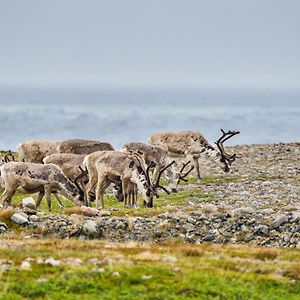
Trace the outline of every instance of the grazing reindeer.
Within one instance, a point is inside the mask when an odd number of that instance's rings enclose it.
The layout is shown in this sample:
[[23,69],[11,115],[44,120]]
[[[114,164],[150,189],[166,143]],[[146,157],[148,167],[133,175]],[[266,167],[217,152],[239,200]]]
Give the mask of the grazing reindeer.
[[47,156],[43,159],[43,163],[46,164],[52,164],[50,163],[57,165],[69,179],[73,182],[82,174],[82,170],[78,167],[82,166],[84,159],[86,155],[84,154],[61,153],[60,153],[58,154],[54,154]]
[[[160,172],[164,167],[173,161],[168,157],[168,153],[164,147],[154,145],[150,145],[142,143],[131,142],[124,145],[123,150],[127,152],[135,152],[140,154],[143,157],[148,167],[151,163],[154,167],[154,171],[153,176],[154,181],[157,181],[158,176]],[[168,184],[167,189],[169,189],[173,192],[177,192],[177,186],[180,180],[184,180],[182,172],[183,172],[184,168],[179,172],[177,172],[173,164],[171,164],[169,169],[168,167],[164,176],[168,180]]]
[[[87,167],[89,174],[89,182],[86,187],[86,191],[87,197],[95,184],[96,186],[96,207],[98,207],[99,200],[102,209],[104,207],[103,194],[107,187],[113,182],[122,182],[122,190],[123,192],[125,205],[127,204],[128,192],[135,201],[136,193],[135,187],[131,184],[136,184],[143,196],[144,200],[144,206],[153,207],[153,197],[154,195],[158,197],[157,188],[163,188],[156,182],[155,186],[150,180],[149,175],[149,166],[147,167],[142,157],[137,154],[114,151],[105,151],[96,155],[96,153],[87,156],[84,161],[84,166]],[[158,179],[159,182],[161,174]]]
[[58,148],[60,142],[55,141],[41,140],[31,140],[33,141],[28,141],[17,145],[17,151],[19,155],[19,161],[23,162],[42,163],[43,158],[48,155],[50,155],[54,153],[57,153],[57,146]]
[[[58,153],[59,154],[54,154],[47,156],[43,159],[43,163],[46,164],[54,164],[58,166],[63,172],[69,180],[70,180],[77,185],[80,184],[80,188],[84,191],[84,185],[88,180],[87,174],[83,174],[83,170],[81,168],[85,156],[84,154]],[[63,208],[64,206],[61,201],[59,197],[55,192],[54,195],[60,207]]]
[[58,152],[61,153],[86,154],[85,155],[98,151],[113,150],[114,150],[113,146],[109,143],[100,141],[87,140],[77,139],[69,139],[71,140],[66,140],[61,142],[58,148]]
[[[98,173],[95,164],[98,158],[104,154],[108,152],[109,151],[97,151],[90,154],[85,157],[82,165],[87,172],[89,180],[85,187],[85,204],[86,206],[90,206],[90,200],[92,200],[90,196],[92,191],[95,187],[97,182],[98,177]],[[120,180],[117,185],[117,189],[119,196],[118,200],[123,202],[123,196],[121,199],[122,191],[122,186]],[[83,176],[87,175],[84,172]]]
[[234,161],[236,157],[236,154],[230,155],[226,152],[224,148],[223,143],[230,138],[239,133],[238,131],[232,131],[224,132],[221,128],[222,135],[216,143],[218,150],[211,145],[207,141],[200,132],[196,131],[163,132],[154,134],[150,137],[150,144],[162,146],[168,151],[168,155],[175,157],[184,157],[193,162],[197,172],[197,177],[199,181],[201,179],[199,167],[199,160],[200,156],[204,156],[215,160],[219,160],[223,165],[223,169],[225,172],[229,172],[229,167]]
[[60,193],[67,198],[72,199],[75,204],[80,204],[84,197],[84,193],[79,186],[75,186],[63,173],[59,167],[53,164],[44,165],[40,164],[21,162],[9,162],[0,167],[0,174],[1,178],[4,183],[5,189],[0,201],[2,203],[7,202],[10,206],[12,197],[15,192],[18,188],[27,193],[38,193],[37,207],[39,207],[41,200],[45,194],[49,211],[51,211],[51,193],[56,192]]
[[105,142],[75,139],[71,140],[59,141],[35,140],[22,143],[17,146],[17,150],[19,154],[19,160],[24,162],[43,163],[43,158],[49,155],[57,153],[89,154],[96,151],[103,150],[114,150],[111,144]]

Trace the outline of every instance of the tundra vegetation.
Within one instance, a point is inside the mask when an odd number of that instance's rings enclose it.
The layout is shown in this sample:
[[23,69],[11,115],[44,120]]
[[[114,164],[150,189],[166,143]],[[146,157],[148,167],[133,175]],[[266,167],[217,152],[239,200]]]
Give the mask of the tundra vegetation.
[[[300,251],[295,247],[300,247],[299,232],[300,169],[299,160],[299,143],[289,144],[257,145],[243,145],[234,147],[228,150],[240,157],[231,167],[232,172],[225,173],[212,162],[201,160],[202,180],[199,185],[196,177],[190,177],[188,182],[181,182],[178,187],[178,193],[160,193],[160,198],[154,201],[153,208],[142,207],[142,197],[138,196],[139,208],[127,208],[113,196],[106,195],[106,207],[112,217],[139,217],[153,219],[166,214],[199,212],[209,215],[204,209],[218,209],[216,215],[240,213],[240,208],[245,208],[246,214],[243,218],[232,217],[236,223],[229,224],[236,226],[240,223],[242,235],[231,244],[220,245],[205,242],[200,245],[175,241],[171,242],[149,243],[130,241],[123,243],[113,243],[98,239],[83,240],[72,238],[62,240],[51,236],[45,237],[36,234],[32,228],[16,225],[10,219],[12,211],[4,210],[0,212],[0,221],[8,224],[8,231],[0,236],[0,299],[191,299],[299,299],[300,289]],[[257,218],[260,214],[266,221],[270,232],[269,236],[259,236],[260,241],[271,240],[276,237],[287,240],[285,248],[272,247],[272,243],[267,247],[256,247],[247,240],[247,228],[256,226]],[[83,214],[71,201],[64,199],[65,209],[61,210],[57,203],[53,203],[52,214]],[[289,216],[283,225],[271,229],[273,222],[277,215]],[[12,200],[16,207],[26,195],[17,191]],[[46,203],[42,202],[40,210],[46,219],[49,215]],[[292,226],[296,232],[285,231],[285,226]],[[294,239],[293,244],[288,241]]]

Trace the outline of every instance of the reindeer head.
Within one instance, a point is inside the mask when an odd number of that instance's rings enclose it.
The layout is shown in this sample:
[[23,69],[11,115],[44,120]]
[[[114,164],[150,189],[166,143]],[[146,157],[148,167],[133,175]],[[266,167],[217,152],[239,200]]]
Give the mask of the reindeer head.
[[80,201],[84,201],[85,187],[85,180],[88,175],[88,171],[87,169],[83,170],[81,166],[79,166],[79,169],[81,173],[75,178],[74,183],[78,190],[79,194],[78,200]]
[[222,129],[221,128],[222,135],[215,143],[217,146],[220,152],[220,156],[221,156],[220,160],[224,165],[224,170],[225,172],[229,172],[230,170],[229,166],[234,162],[236,158],[236,154],[232,154],[232,155],[229,154],[225,151],[223,143],[227,140],[236,135],[240,133],[239,131],[230,131],[226,132]]

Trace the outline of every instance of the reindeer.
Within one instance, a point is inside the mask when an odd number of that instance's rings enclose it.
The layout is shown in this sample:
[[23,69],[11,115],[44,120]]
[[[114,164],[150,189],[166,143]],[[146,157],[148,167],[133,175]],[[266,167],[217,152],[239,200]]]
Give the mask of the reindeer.
[[100,141],[87,140],[79,139],[72,139],[68,140],[62,141],[58,147],[58,152],[61,153],[86,154],[85,155],[98,151],[113,150],[114,150],[113,146],[109,143]]
[[221,128],[222,136],[214,143],[217,145],[217,149],[212,146],[203,136],[201,132],[195,131],[161,132],[152,135],[149,140],[150,144],[164,147],[167,151],[169,156],[176,157],[185,157],[189,161],[193,161],[197,174],[198,181],[202,180],[201,179],[199,167],[199,163],[198,159],[202,156],[210,158],[214,160],[219,160],[223,164],[223,168],[224,172],[229,172],[230,170],[229,166],[234,162],[236,158],[236,154],[229,155],[225,150],[223,143],[227,140],[235,135],[241,133],[237,131],[230,131],[226,132]]
[[51,193],[56,193],[57,192],[68,198],[73,200],[74,203],[81,204],[81,202],[84,198],[84,194],[80,187],[75,185],[67,178],[59,167],[53,164],[48,164],[46,165],[33,163],[19,162],[8,162],[0,167],[0,176],[3,182],[4,182],[5,190],[1,197],[0,203],[7,202],[10,206],[12,197],[16,190],[19,189],[27,193],[38,193],[37,208],[39,206],[44,195],[46,196],[49,211],[51,211]]
[[[164,167],[173,161],[168,157],[168,153],[164,147],[153,145],[146,144],[142,143],[132,142],[124,145],[122,149],[126,152],[135,152],[141,154],[148,167],[151,163],[154,167],[154,171],[153,176],[154,181],[157,181],[158,176],[160,172]],[[173,192],[177,192],[177,186],[180,180],[184,180],[183,171],[186,166],[181,169],[181,172],[177,172],[174,166],[175,162],[174,161],[166,171],[167,171],[164,177],[166,177],[168,181],[168,185],[167,188]],[[190,170],[187,174],[189,174]]]
[[37,140],[29,141],[22,143],[17,146],[17,150],[19,155],[19,161],[28,162],[39,163],[43,163],[43,158],[52,154],[61,153],[88,154],[96,151],[103,150],[114,150],[111,144],[105,142],[75,139],[71,140],[59,141]]
[[[88,183],[85,186],[85,204],[86,206],[90,206],[90,200],[92,200],[90,196],[92,191],[95,187],[97,182],[98,174],[95,164],[95,163],[99,157],[110,151],[97,151],[85,156],[82,166],[86,170],[82,173],[82,177],[88,175],[89,181],[88,179]],[[117,198],[120,202],[124,200],[122,190],[122,186],[121,181],[116,181],[115,183],[115,187],[117,191]]]
[[86,186],[86,191],[87,197],[94,186],[96,185],[96,207],[98,207],[99,200],[102,209],[104,207],[103,194],[107,187],[113,182],[122,182],[122,188],[125,206],[127,204],[128,196],[128,190],[135,202],[136,199],[136,189],[135,185],[137,185],[143,196],[144,200],[144,206],[153,207],[153,197],[154,195],[158,197],[157,188],[162,188],[159,184],[159,180],[162,173],[169,165],[162,169],[155,184],[150,181],[149,174],[149,170],[152,165],[147,167],[146,164],[141,156],[135,153],[129,153],[114,151],[105,151],[101,153],[93,153],[87,156],[84,160],[84,166],[86,166],[89,173],[89,182]]
[[43,159],[43,163],[46,164],[54,164],[60,167],[60,168],[67,177],[73,182],[82,174],[82,169],[80,169],[80,166],[82,166],[84,159],[86,155],[84,154],[61,153],[60,153],[58,154],[54,154],[47,156]]
[[19,157],[19,161],[23,162],[42,163],[43,158],[48,155],[50,155],[54,153],[57,153],[57,146],[58,148],[60,142],[56,141],[40,140],[31,140],[33,141],[28,141],[17,145],[17,150]]
[[[87,174],[83,174],[84,172],[81,167],[85,156],[87,156],[83,154],[60,153],[54,154],[47,156],[43,159],[43,164],[54,164],[58,166],[63,172],[67,178],[77,185],[80,185],[81,190],[84,190],[84,185],[88,180]],[[63,208],[64,206],[59,197],[55,192],[54,195],[60,207]]]

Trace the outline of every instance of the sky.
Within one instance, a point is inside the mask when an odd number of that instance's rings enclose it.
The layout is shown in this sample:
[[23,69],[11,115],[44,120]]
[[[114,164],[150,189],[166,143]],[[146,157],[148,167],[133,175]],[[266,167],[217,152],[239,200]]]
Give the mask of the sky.
[[65,86],[88,87],[246,87],[300,88],[300,0],[294,0],[125,0],[81,0],[0,0],[0,86]]

